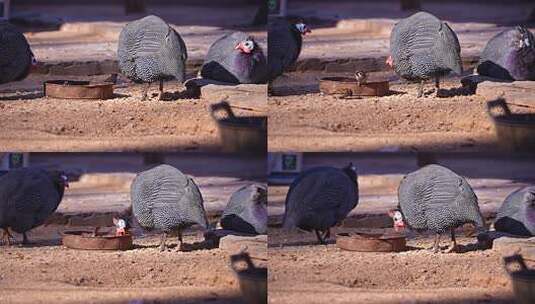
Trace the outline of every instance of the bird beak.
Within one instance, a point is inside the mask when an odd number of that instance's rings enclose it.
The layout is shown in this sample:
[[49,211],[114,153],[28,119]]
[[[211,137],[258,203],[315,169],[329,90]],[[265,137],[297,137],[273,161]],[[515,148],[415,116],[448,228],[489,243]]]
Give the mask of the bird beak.
[[236,45],[235,49],[247,54],[251,53],[251,50],[245,47],[241,41],[238,45]]

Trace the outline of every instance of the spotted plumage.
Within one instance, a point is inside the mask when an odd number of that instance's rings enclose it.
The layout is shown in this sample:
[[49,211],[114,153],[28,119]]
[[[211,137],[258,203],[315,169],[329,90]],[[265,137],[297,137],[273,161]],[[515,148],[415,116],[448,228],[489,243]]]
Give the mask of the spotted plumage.
[[505,30],[490,39],[481,54],[477,68],[477,72],[481,75],[507,80],[535,80],[535,39],[532,33],[526,27],[518,26],[514,28]]
[[267,234],[267,189],[265,185],[259,184],[252,184],[242,187],[233,193],[224,211],[220,222],[223,229],[232,230],[245,233],[254,234]]
[[437,234],[434,250],[438,252],[438,235],[447,232],[451,232],[453,242],[455,242],[454,229],[466,223],[472,223],[480,227],[484,227],[484,221],[479,208],[477,197],[466,180],[449,169],[439,165],[429,165],[405,176],[401,182],[398,191],[399,207],[408,226],[418,231],[428,230]]
[[[315,231],[320,243],[324,243],[327,236],[328,238],[330,228],[341,222],[358,203],[358,189],[356,168],[351,164],[343,169],[328,167],[319,167],[313,168],[304,172],[297,177],[295,181],[291,184],[286,198],[283,225],[284,229],[290,229],[299,228],[308,231]],[[320,231],[325,234],[322,237]]]
[[[163,81],[175,78],[182,83],[185,79],[185,68],[187,57],[186,45],[178,33],[163,20],[156,16],[151,15],[141,19],[128,23],[120,33],[117,52],[120,72],[133,81],[139,83],[148,83],[147,90],[150,83],[160,81],[160,94],[163,94]],[[146,99],[146,89],[143,98]]]
[[285,19],[275,18],[268,23],[268,53],[269,79],[274,79],[281,75],[291,66],[296,62],[301,52],[303,38],[301,37],[310,31],[306,25],[302,23],[291,22]]
[[0,84],[7,83],[13,81],[18,81],[24,79],[29,74],[31,66],[36,64],[35,58],[25,37],[14,25],[4,21],[0,21]]
[[535,236],[535,186],[529,186],[517,190],[507,196],[497,213],[496,221],[494,225],[496,230],[512,234],[524,236]]
[[38,226],[42,225],[45,221],[57,208],[63,198],[64,190],[68,185],[66,176],[62,172],[54,171],[46,171],[41,169],[31,168],[13,169],[0,177],[0,227],[3,231],[3,238],[9,245],[11,236],[9,230],[23,234],[23,244],[28,242],[26,232]]
[[236,32],[225,35],[214,42],[209,49],[201,69],[201,77],[231,83],[243,83],[247,84],[262,83],[266,81],[267,77],[267,61],[260,45],[255,41],[254,37],[242,32]]
[[142,172],[138,174],[132,183],[131,188],[131,197],[134,215],[142,227],[148,230],[156,229],[163,232],[160,247],[161,251],[165,249],[165,239],[169,233],[178,233],[180,244],[182,241],[182,229],[197,224],[206,229],[208,225],[204,208],[202,195],[199,189],[191,177],[185,175],[177,169],[168,165],[160,165],[151,169]]
[[400,20],[394,27],[391,33],[390,42],[391,59],[390,63],[399,76],[410,81],[417,81],[421,82],[421,86],[418,95],[421,96],[423,92],[423,84],[425,80],[434,78],[438,93],[439,78],[452,72],[454,72],[460,75],[462,72],[461,51],[459,42],[455,33],[446,22],[443,22],[431,14],[424,12],[419,12],[404,19]]

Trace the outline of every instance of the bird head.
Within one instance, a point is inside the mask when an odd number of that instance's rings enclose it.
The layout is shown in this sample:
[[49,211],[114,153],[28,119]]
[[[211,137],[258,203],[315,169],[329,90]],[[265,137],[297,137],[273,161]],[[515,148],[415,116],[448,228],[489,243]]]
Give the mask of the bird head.
[[388,56],[385,62],[389,67],[393,68],[394,66],[394,62],[392,56],[390,56],[392,55]]
[[36,58],[34,54],[31,51],[30,56],[30,71],[35,70],[38,66],[39,63]]
[[535,187],[530,187],[526,193],[524,195],[523,200],[525,204],[526,209],[526,217],[530,223],[534,223],[535,226]]
[[128,226],[127,221],[121,218],[115,217],[113,218],[113,222],[116,227],[116,236],[123,236],[127,234],[128,232]]
[[240,51],[241,52],[246,54],[250,54],[254,49],[255,47],[255,43],[253,39],[249,38],[240,42],[236,45],[235,49]]
[[388,215],[393,219],[394,225],[393,223],[393,228],[397,231],[402,231],[405,227],[404,218],[402,213],[401,210],[397,209],[393,209],[388,211]]
[[296,28],[301,34],[301,35],[305,36],[307,33],[311,33],[311,29],[304,23],[302,22],[294,24]]
[[357,180],[357,174],[358,176],[357,168],[351,161],[347,166],[343,168],[343,171],[350,177],[352,181],[356,182]]

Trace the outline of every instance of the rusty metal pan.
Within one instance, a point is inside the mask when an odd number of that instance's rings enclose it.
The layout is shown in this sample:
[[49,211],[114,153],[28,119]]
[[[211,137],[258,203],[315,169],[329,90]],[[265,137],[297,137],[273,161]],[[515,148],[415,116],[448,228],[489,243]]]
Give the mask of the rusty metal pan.
[[77,230],[78,231],[66,231],[61,235],[63,236],[62,241],[64,246],[74,249],[91,250],[128,250],[133,248],[133,241],[131,235],[118,236],[112,235],[101,235],[93,236],[93,232]]
[[336,245],[343,250],[367,252],[400,252],[406,250],[406,239],[404,234],[398,233],[390,228],[385,229],[356,229],[346,232],[338,233],[336,239]]
[[109,99],[114,96],[113,87],[113,83],[109,82],[101,83],[92,83],[88,81],[60,80],[52,80],[44,82],[44,96],[55,98],[70,99]]
[[320,79],[319,87],[321,92],[331,95],[334,94],[340,94],[348,96],[385,96],[390,92],[389,88],[389,84],[388,80],[380,81],[369,82],[359,85],[356,80],[357,79],[345,77],[327,77]]

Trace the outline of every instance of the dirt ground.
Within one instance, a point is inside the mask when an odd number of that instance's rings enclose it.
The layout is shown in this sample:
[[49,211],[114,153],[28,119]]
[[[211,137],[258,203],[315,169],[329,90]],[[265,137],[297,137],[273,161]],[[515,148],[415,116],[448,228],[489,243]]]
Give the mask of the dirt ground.
[[[418,150],[437,151],[484,151],[488,149],[508,150],[497,141],[493,124],[487,112],[487,102],[492,94],[487,90],[485,97],[479,94],[464,95],[458,78],[450,78],[442,82],[439,98],[430,92],[434,85],[427,84],[428,97],[416,98],[418,84],[396,81],[391,84],[391,94],[383,97],[349,97],[326,95],[319,92],[318,79],[327,74],[301,73],[291,73],[274,85],[274,90],[278,90],[277,95],[268,97],[269,112],[269,148],[271,152],[284,151],[410,151]],[[513,112],[532,112],[535,105],[523,100],[524,107],[512,107]],[[509,89],[497,88],[493,91],[496,96]],[[514,104],[516,99],[507,99]],[[286,84],[293,77],[293,83]]]
[[[186,89],[177,82],[167,82],[164,86],[165,93],[163,101],[159,101],[157,95],[157,85],[152,86],[150,100],[141,101],[141,91],[144,85],[137,85],[124,81],[114,90],[115,97],[108,100],[59,99],[44,97],[38,83],[45,79],[76,79],[77,77],[62,78],[57,76],[40,76],[36,75],[17,88],[12,87],[0,94],[0,139],[3,151],[145,151],[217,151],[221,149],[217,127],[209,112],[209,105],[222,100],[213,98],[188,99],[180,96]],[[237,115],[265,115],[265,110],[261,109],[255,112],[239,109],[233,109]],[[231,104],[240,92],[227,98]],[[252,100],[248,107],[258,109]]]
[[[432,246],[432,237],[422,237],[408,241],[409,251],[398,253],[374,253],[343,251],[334,244],[324,245],[311,244],[316,236],[311,233],[297,233],[293,235],[281,233],[280,229],[272,228],[269,232],[269,270],[268,280],[270,303],[286,303],[298,300],[309,303],[353,303],[357,302],[376,303],[509,303],[513,301],[511,285],[499,253],[491,250],[447,254],[443,253],[434,254],[426,249]],[[458,242],[466,247],[475,242],[473,238],[459,237]],[[309,241],[306,245],[290,246],[282,245],[292,240]],[[447,244],[444,236],[442,246]]]
[[[236,303],[241,303],[239,285],[229,264],[229,253],[219,249],[210,249],[201,246],[185,245],[186,249],[198,248],[192,251],[178,251],[175,238],[167,240],[171,248],[163,252],[158,251],[159,236],[151,234],[134,237],[135,249],[123,252],[111,251],[85,251],[70,249],[60,245],[59,232],[65,227],[52,225],[33,230],[30,239],[33,243],[27,246],[16,245],[0,249],[0,295],[3,303]],[[185,236],[185,244],[198,244],[203,240],[201,232],[189,231]],[[266,261],[255,261],[260,265]]]

